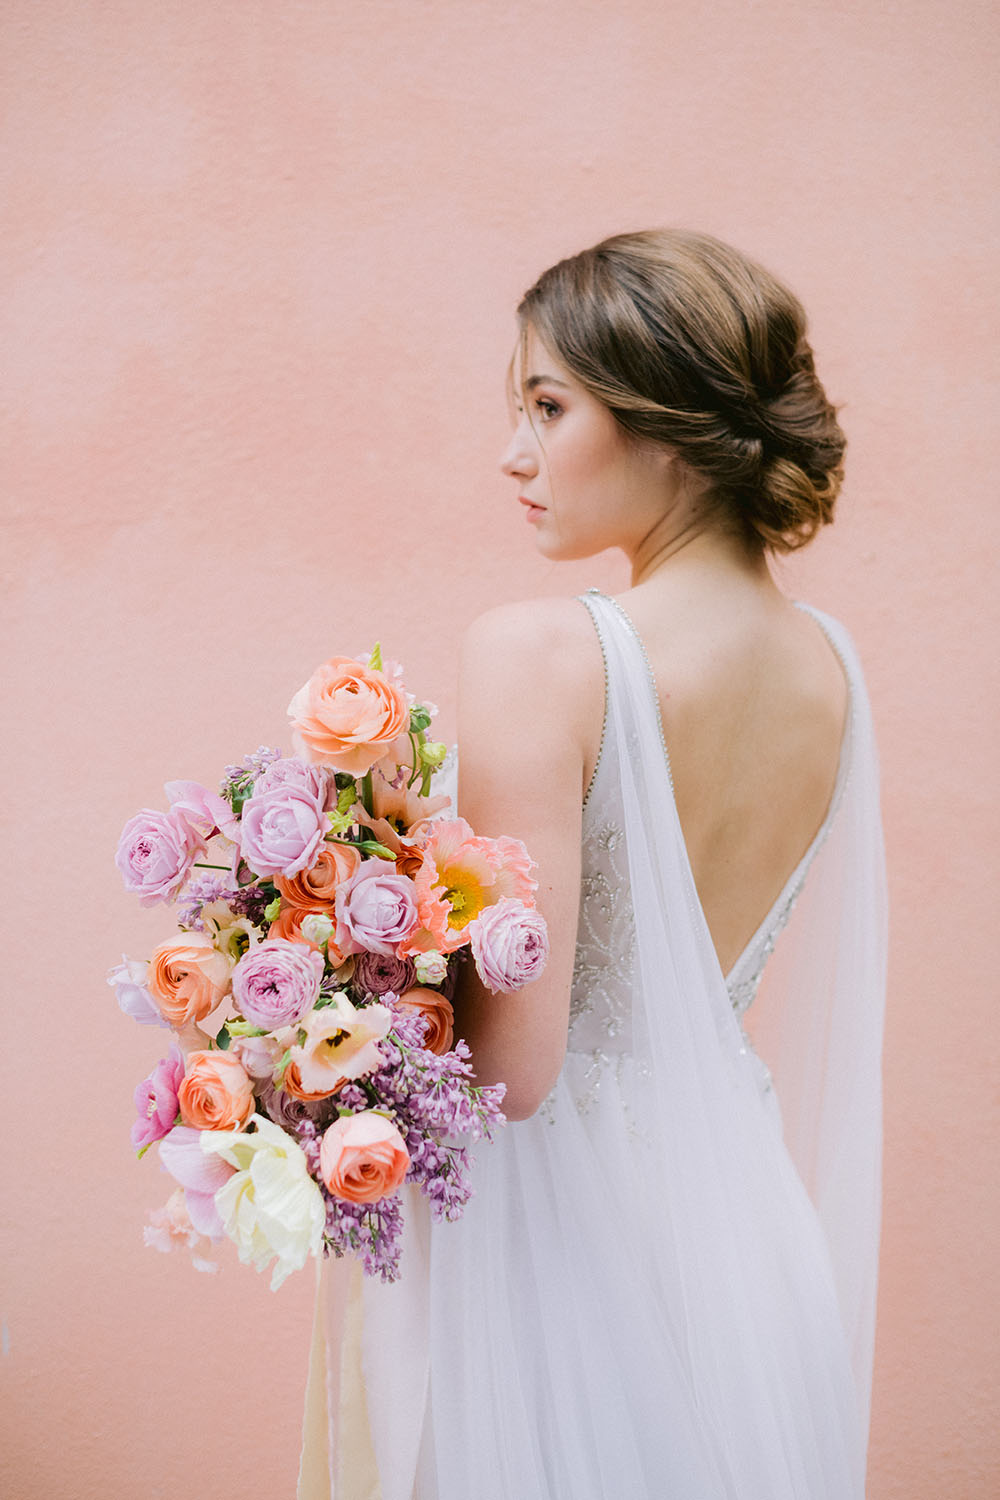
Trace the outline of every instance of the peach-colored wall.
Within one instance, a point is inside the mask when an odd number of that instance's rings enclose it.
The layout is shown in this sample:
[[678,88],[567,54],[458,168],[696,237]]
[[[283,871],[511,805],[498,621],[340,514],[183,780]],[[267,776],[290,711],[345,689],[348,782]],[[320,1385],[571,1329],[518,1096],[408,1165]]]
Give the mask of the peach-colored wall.
[[160,1036],[121,1017],[103,975],[124,949],[137,957],[170,931],[164,910],[144,911],[123,894],[111,859],[121,824],[175,776],[214,781],[225,763],[264,741],[284,743],[288,694],[324,656],[381,639],[440,706],[439,733],[452,738],[457,642],[473,615],[499,600],[627,585],[620,556],[552,567],[541,558],[496,461],[507,431],[502,385],[518,295],[547,264],[611,231],[670,222],[706,228],[758,255],[796,286],[810,311],[820,367],[850,434],[850,468],[839,525],[783,570],[788,588],[848,620],[866,659],[881,737],[893,905],[892,981],[887,1032],[885,1229],[871,1465],[874,1500],[995,1496],[995,1245],[990,1246],[988,1053],[995,1047],[995,819],[986,705],[996,678],[995,262],[991,264],[992,117],[1000,51],[992,6],[977,0],[908,0],[908,4],[535,0],[366,0],[9,0],[0,10],[4,161],[2,349],[5,624],[3,675],[10,695],[3,764],[11,818],[5,897],[4,1202],[3,1460],[19,1500],[293,1494],[312,1287],[306,1275],[275,1294],[230,1254],[215,1278],[141,1247],[142,1218],[169,1190],[153,1159],[136,1164],[128,1143],[132,1088],[161,1053]]

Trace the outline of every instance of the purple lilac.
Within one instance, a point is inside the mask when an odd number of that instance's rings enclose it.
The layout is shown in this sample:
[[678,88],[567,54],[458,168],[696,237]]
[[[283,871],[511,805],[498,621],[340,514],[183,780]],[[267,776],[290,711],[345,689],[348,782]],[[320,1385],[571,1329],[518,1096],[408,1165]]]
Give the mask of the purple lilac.
[[273,749],[262,744],[258,747],[257,751],[247,755],[240,764],[226,766],[223,780],[220,786],[220,794],[226,796],[231,792],[232,788],[248,781],[252,781],[264,774],[270,764],[283,757],[279,748]]
[[203,931],[205,926],[200,917],[203,907],[221,900],[232,906],[233,900],[239,892],[229,879],[210,874],[191,878],[185,887],[182,901],[178,904],[177,915],[180,925],[191,930]]

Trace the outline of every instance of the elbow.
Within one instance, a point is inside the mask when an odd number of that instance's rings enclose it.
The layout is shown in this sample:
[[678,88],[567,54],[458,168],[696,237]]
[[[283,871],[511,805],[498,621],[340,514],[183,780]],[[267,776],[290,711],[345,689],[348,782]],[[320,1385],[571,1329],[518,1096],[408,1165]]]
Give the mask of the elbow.
[[523,1122],[533,1117],[539,1110],[554,1086],[559,1070],[552,1077],[544,1080],[525,1081],[519,1085],[508,1085],[501,1107],[508,1122]]

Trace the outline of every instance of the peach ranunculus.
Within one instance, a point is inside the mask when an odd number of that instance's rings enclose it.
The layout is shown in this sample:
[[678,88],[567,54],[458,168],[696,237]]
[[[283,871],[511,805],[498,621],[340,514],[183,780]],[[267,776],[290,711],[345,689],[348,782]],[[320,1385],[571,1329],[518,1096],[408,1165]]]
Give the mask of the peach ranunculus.
[[363,859],[357,848],[344,844],[326,844],[310,867],[291,877],[276,876],[274,883],[282,899],[283,907],[287,906],[313,910],[332,908],[337,888],[356,872]]
[[433,948],[448,954],[468,941],[467,925],[487,906],[508,895],[533,907],[537,882],[529,872],[536,867],[522,841],[508,837],[488,838],[477,836],[464,818],[431,822],[422,849],[421,867],[412,877],[416,888],[419,922],[413,933],[398,948],[400,957]]
[[438,990],[420,986],[414,986],[404,992],[398,999],[398,1007],[421,1015],[428,1024],[423,1043],[424,1047],[439,1056],[452,1048],[454,1037],[453,1024],[454,1016],[451,1002]]
[[231,965],[226,956],[217,950],[209,936],[193,932],[160,944],[152,953],[146,977],[146,985],[164,1019],[177,1030],[204,1018],[215,1008],[229,988]]
[[241,1128],[254,1112],[254,1099],[252,1082],[238,1058],[220,1050],[201,1050],[188,1053],[186,1074],[178,1090],[178,1104],[183,1123],[198,1130],[224,1130]]
[[410,1159],[403,1137],[391,1120],[376,1111],[366,1110],[353,1114],[340,1116],[323,1134],[320,1152],[320,1174],[329,1192],[335,1197],[356,1203],[374,1202],[394,1192],[404,1180]]
[[294,1063],[298,1071],[297,1082],[304,1094],[322,1097],[333,1091],[343,1080],[357,1078],[377,1068],[383,1060],[377,1043],[387,1035],[392,1023],[392,1012],[379,1002],[356,1008],[344,991],[334,995],[334,1003],[314,1010],[301,1022],[306,1036],[302,1044],[291,1047],[289,1067]]
[[292,738],[296,753],[305,760],[356,776],[364,776],[409,725],[410,709],[403,689],[388,680],[382,672],[352,658],[335,656],[319,667],[289,703],[288,713],[292,721]]

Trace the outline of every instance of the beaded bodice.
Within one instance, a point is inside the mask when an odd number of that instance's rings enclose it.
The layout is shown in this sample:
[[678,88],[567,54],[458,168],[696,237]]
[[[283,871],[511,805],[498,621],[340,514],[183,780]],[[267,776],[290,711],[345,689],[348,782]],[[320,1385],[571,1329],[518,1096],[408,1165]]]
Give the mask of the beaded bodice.
[[[634,921],[630,898],[620,775],[607,746],[607,658],[601,613],[591,608],[590,597],[601,593],[595,588],[577,597],[589,607],[605,659],[606,709],[597,763],[583,802],[581,886],[577,937],[571,992],[567,1052],[590,1054],[596,1064],[629,1052],[632,973],[635,943]],[[735,1016],[741,1021],[757,992],[765,966],[803,888],[810,863],[825,839],[842,794],[849,758],[845,744],[835,790],[823,825],[758,929],[725,979]],[[669,766],[655,681],[644,646],[627,613],[608,595],[599,595],[614,607],[645,661],[649,690],[655,701],[665,763]],[[761,1063],[763,1087],[769,1082]]]

